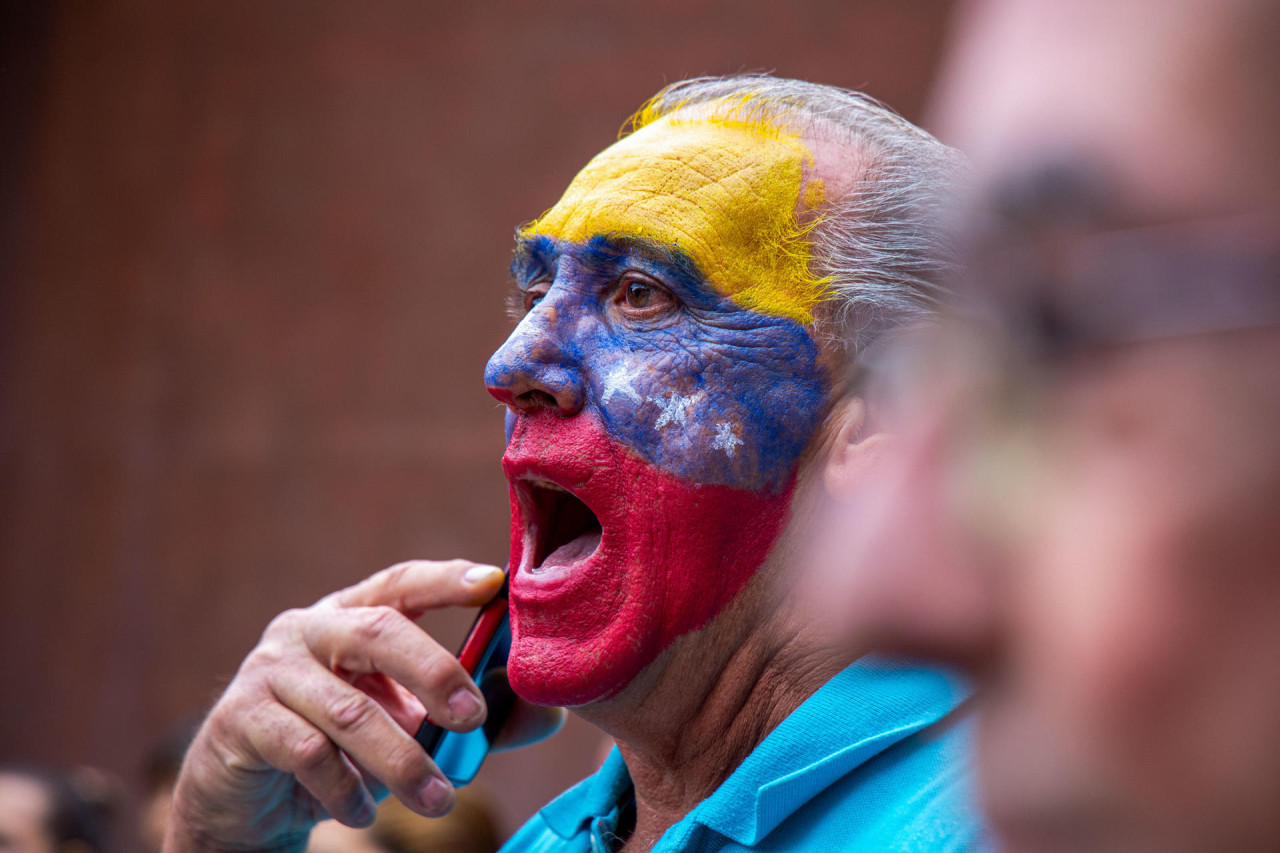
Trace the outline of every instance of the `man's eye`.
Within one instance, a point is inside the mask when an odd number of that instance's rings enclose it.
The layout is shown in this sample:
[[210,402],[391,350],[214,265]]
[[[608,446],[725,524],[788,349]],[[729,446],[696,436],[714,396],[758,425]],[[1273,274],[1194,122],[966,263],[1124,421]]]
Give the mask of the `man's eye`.
[[615,310],[625,318],[636,320],[654,320],[665,316],[678,307],[677,299],[662,285],[650,279],[633,274],[628,274],[619,283],[613,299]]
[[649,303],[653,294],[653,288],[647,284],[633,280],[625,285],[626,291],[625,296],[627,303],[630,307],[639,309],[646,307]]
[[546,296],[548,288],[544,285],[533,285],[523,291],[523,305],[525,313],[530,311]]

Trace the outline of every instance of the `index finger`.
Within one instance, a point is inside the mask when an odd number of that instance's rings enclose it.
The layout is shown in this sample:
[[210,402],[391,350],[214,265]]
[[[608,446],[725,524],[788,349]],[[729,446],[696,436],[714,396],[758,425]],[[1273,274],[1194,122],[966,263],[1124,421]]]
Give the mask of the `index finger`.
[[447,606],[479,606],[490,600],[501,587],[504,574],[500,567],[459,559],[444,561],[413,560],[391,566],[354,585],[322,599],[318,606],[351,607],[386,606],[391,607],[414,619],[427,610]]

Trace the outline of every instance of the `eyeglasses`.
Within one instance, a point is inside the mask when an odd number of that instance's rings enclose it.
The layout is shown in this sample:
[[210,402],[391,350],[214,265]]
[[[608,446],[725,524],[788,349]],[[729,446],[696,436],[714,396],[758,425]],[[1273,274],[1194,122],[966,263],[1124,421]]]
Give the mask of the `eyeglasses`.
[[994,195],[988,214],[968,240],[967,265],[957,284],[959,313],[988,324],[1019,343],[1030,354],[1056,359],[1101,347],[1161,339],[1280,325],[1280,211],[1193,219],[1154,224],[1127,225],[1096,171],[1076,166],[1047,166],[1003,185]]
[[1056,468],[1050,435],[1052,394],[1065,370],[1118,348],[1147,342],[1280,326],[1280,217],[1268,213],[1137,224],[1126,221],[1095,171],[1051,168],[1004,186],[967,238],[964,269],[956,281],[953,314],[935,345],[932,365],[965,398],[955,427],[964,431],[967,451],[952,458],[947,479],[951,506],[964,523],[994,543],[1017,541],[1023,525],[1036,523],[1038,496]]

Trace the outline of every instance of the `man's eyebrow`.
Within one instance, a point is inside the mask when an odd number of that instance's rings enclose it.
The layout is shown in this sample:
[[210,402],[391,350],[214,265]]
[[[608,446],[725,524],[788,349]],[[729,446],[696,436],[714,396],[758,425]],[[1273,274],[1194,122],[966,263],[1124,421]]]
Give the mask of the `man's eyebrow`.
[[541,268],[548,271],[554,268],[557,252],[554,242],[544,235],[534,235],[517,232],[510,272],[517,285],[529,276],[530,268]]
[[[630,234],[612,232],[591,237],[581,249],[582,259],[600,265],[617,262],[627,257],[639,257],[667,269],[689,286],[696,286],[705,282],[705,277],[692,257],[677,245]],[[521,231],[517,233],[510,273],[517,284],[530,276],[532,269],[552,270],[564,248],[549,236]]]
[[706,281],[693,258],[675,244],[663,243],[636,235],[609,233],[590,238],[585,247],[587,253],[596,255],[599,260],[615,260],[623,256],[638,256],[669,269],[685,280],[687,284],[694,285]]

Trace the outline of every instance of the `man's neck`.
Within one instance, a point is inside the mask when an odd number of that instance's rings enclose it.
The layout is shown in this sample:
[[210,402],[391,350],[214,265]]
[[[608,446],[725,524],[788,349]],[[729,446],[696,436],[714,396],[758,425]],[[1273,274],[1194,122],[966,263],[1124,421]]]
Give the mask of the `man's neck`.
[[577,709],[578,714],[616,738],[635,786],[636,824],[624,847],[627,853],[649,851],[663,833],[721,785],[753,749],[811,694],[854,659],[852,655],[839,655],[815,642],[811,634],[787,608],[761,607],[760,594],[750,588],[706,628],[679,639],[616,698]]

